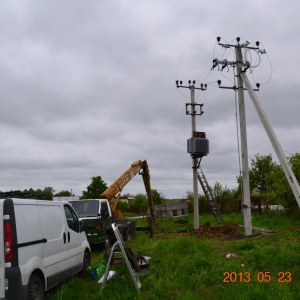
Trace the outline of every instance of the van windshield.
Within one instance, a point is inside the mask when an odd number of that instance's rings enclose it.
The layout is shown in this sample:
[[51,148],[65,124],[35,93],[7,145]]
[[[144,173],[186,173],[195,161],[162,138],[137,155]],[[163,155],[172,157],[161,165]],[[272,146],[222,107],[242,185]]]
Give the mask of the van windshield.
[[99,208],[99,201],[85,200],[80,200],[82,201],[77,201],[71,202],[72,206],[76,212],[79,218],[86,217],[96,217],[98,216]]

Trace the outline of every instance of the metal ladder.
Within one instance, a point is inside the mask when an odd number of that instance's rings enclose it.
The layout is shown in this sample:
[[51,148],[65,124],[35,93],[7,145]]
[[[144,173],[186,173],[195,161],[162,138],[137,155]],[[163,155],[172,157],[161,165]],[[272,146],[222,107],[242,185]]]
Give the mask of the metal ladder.
[[214,196],[208,184],[205,175],[199,164],[198,169],[197,176],[206,197],[211,210],[215,218],[217,225],[221,226],[222,224],[223,226],[223,220],[218,207]]
[[109,276],[113,254],[115,247],[119,246],[124,258],[130,274],[131,276],[138,293],[141,293],[140,288],[141,288],[141,284],[137,274],[132,268],[124,248],[124,242],[121,234],[118,228],[114,222],[112,226],[116,239],[116,241],[112,247],[105,272],[103,276],[98,282],[98,283],[102,283],[99,294],[101,294],[109,278]]

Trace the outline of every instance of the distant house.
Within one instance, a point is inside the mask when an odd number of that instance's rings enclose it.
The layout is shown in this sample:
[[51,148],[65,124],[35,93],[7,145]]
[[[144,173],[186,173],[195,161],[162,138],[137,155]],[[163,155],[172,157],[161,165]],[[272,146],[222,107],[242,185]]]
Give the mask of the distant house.
[[118,201],[123,202],[129,204],[130,204],[134,201],[134,197],[122,196],[120,196],[120,200]]
[[157,205],[155,205],[155,214],[158,216],[180,216],[189,214],[188,205],[189,204],[181,199],[175,199],[173,200],[167,200],[165,204]]

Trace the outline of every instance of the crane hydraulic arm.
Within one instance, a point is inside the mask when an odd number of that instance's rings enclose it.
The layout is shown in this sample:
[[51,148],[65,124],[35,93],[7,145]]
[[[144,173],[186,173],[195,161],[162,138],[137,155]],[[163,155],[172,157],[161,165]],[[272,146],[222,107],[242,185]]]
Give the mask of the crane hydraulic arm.
[[116,208],[120,198],[120,194],[122,190],[127,184],[135,175],[139,173],[143,178],[144,183],[148,199],[151,218],[154,218],[154,209],[152,195],[151,191],[150,176],[148,165],[146,160],[143,161],[139,160],[138,161],[134,161],[129,169],[110,186],[100,195],[100,199],[101,198],[107,199],[110,203],[116,197],[115,202],[111,205],[114,213],[117,212]]

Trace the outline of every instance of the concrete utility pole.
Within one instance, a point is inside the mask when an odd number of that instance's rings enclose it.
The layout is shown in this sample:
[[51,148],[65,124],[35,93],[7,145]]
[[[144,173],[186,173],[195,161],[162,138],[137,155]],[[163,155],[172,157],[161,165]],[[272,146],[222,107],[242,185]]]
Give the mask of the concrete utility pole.
[[[237,86],[227,87],[221,86],[221,80],[218,81],[219,87],[229,89],[238,90],[239,107],[240,129],[241,150],[242,168],[242,181],[243,193],[242,210],[244,221],[244,228],[245,236],[251,236],[252,234],[251,204],[250,193],[250,182],[249,177],[248,156],[247,136],[246,125],[246,117],[244,95],[244,90],[243,81],[240,75],[247,70],[250,66],[249,62],[244,63],[241,48],[253,49],[257,50],[257,48],[248,47],[249,43],[247,42],[241,46],[239,43],[241,38],[237,38],[237,45],[232,45],[219,43],[222,47],[227,48],[235,48],[236,61],[230,62],[226,60],[219,61],[218,59],[213,59],[213,69],[221,64],[221,71],[230,66],[237,67]],[[220,42],[220,38],[217,38],[217,41]]]
[[[199,227],[199,199],[198,190],[197,175],[197,171],[198,159],[194,156],[193,158],[192,156],[193,165],[192,170],[193,168],[193,184],[194,204],[194,229],[198,229]],[[193,137],[194,132],[196,132],[196,118],[195,113],[196,115],[195,108],[195,89],[194,85],[191,85],[190,92],[191,90],[191,124],[192,130],[191,135],[192,139]]]
[[246,118],[243,81],[241,77],[241,74],[243,66],[243,60],[240,45],[235,48],[236,53],[237,75],[237,85],[239,104],[240,133],[241,145],[242,172],[243,192],[242,210],[244,219],[244,228],[245,236],[251,236],[252,234],[251,206],[250,193],[249,169],[248,166],[248,150],[247,141]]
[[299,207],[300,207],[300,189],[299,184],[284,153],[280,144],[265,113],[255,93],[254,92],[252,87],[245,73],[241,73],[241,78],[245,84],[246,87],[254,105],[263,125],[268,136],[276,153],[286,177],[292,190]]
[[281,164],[283,170],[292,190],[299,207],[300,207],[300,186],[284,153],[268,119],[262,108],[262,107],[254,91],[258,91],[260,85],[256,83],[257,89],[253,89],[250,82],[247,77],[246,72],[247,69],[251,68],[251,65],[249,61],[243,61],[241,49],[254,50],[259,55],[267,52],[263,49],[259,49],[259,42],[256,42],[256,47],[250,47],[248,40],[244,44],[240,44],[240,38],[237,38],[237,45],[224,44],[220,43],[220,39],[218,36],[217,40],[220,46],[224,47],[225,49],[230,48],[235,48],[236,58],[236,62],[230,62],[225,59],[221,61],[217,59],[213,60],[213,69],[218,66],[221,65],[221,71],[230,66],[234,67],[237,66],[237,87],[222,87],[220,79],[218,82],[220,88],[225,88],[238,90],[240,123],[240,134],[242,153],[243,201],[243,210],[245,229],[245,236],[252,235],[252,231],[251,210],[249,176],[248,163],[247,138],[246,127],[246,120],[244,98],[244,89],[243,84],[245,84],[247,90],[259,116],[269,138]]
[[[198,179],[197,170],[199,166],[198,160],[209,153],[209,145],[208,141],[205,137],[205,133],[201,132],[196,132],[196,115],[202,115],[203,113],[202,108],[203,104],[195,104],[195,90],[206,90],[206,85],[200,83],[200,87],[195,87],[195,81],[189,80],[189,85],[187,86],[182,85],[182,81],[177,80],[176,83],[177,88],[186,88],[190,89],[191,97],[191,103],[186,103],[186,115],[191,115],[191,138],[187,140],[187,152],[191,154],[192,159],[193,181],[194,210],[194,229],[199,229],[199,201],[198,188],[197,177]],[[200,111],[195,111],[197,107]]]

